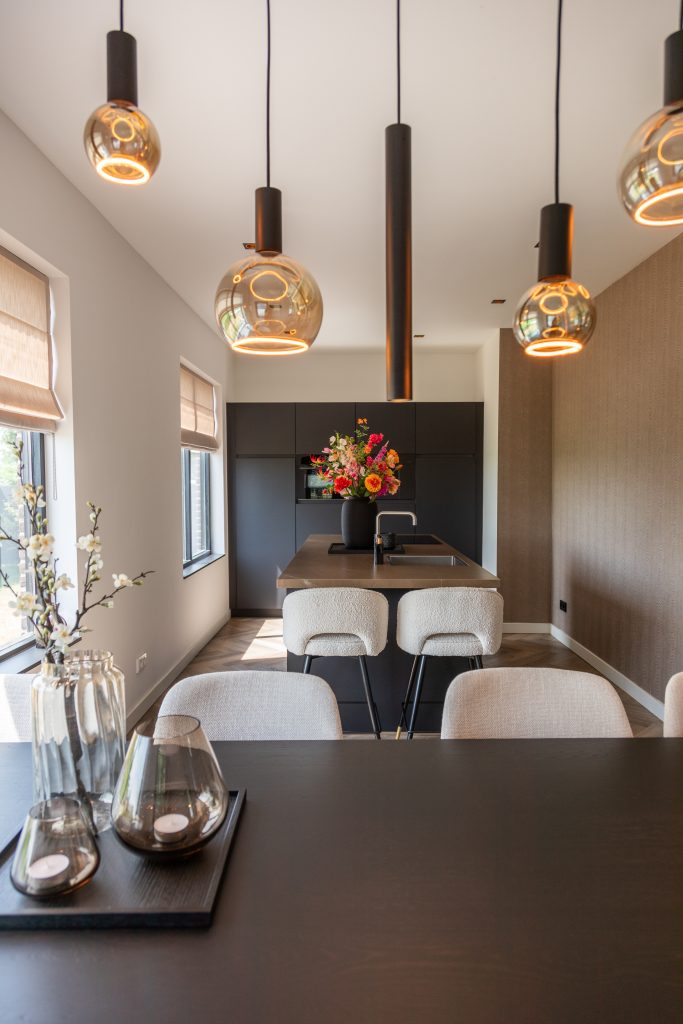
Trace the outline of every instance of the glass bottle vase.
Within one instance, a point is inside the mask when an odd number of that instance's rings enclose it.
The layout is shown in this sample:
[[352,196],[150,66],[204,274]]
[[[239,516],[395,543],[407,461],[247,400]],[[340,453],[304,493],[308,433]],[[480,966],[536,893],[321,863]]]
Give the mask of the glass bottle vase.
[[110,811],[113,794],[125,755],[125,698],[123,673],[114,666],[110,652],[84,650],[66,655],[62,665],[44,663],[32,683],[31,704],[34,780],[34,798],[36,802],[60,795],[79,799],[90,816],[95,830],[101,832],[111,827]]

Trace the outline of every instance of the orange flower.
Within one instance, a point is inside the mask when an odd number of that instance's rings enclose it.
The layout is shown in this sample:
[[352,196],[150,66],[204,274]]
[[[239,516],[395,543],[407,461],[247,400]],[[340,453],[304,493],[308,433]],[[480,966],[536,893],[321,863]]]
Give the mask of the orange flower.
[[375,473],[371,473],[366,476],[365,481],[365,489],[371,494],[375,494],[382,488],[382,481],[379,475]]
[[346,489],[350,486],[352,482],[349,478],[342,476],[335,478],[334,485],[334,489],[336,493],[340,493],[342,491]]

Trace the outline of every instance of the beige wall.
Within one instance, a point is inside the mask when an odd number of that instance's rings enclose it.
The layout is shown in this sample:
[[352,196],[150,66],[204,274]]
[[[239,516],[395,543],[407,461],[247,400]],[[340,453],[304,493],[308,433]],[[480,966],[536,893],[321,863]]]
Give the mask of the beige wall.
[[[95,610],[89,622],[88,646],[111,648],[126,677],[129,710],[145,700],[147,694],[217,630],[228,614],[228,559],[221,559],[186,580],[182,578],[182,518],[180,466],[179,365],[184,358],[219,384],[219,408],[228,386],[228,361],[224,344],[41,153],[5,116],[0,113],[0,151],[3,155],[0,182],[0,242],[50,275],[55,307],[54,329],[58,364],[57,390],[67,414],[56,435],[57,496],[50,481],[50,510],[61,566],[75,572],[75,537],[89,529],[87,499],[103,505],[102,538],[106,580],[114,570],[132,573],[144,567],[158,571],[142,589],[119,596],[113,610]],[[212,495],[217,548],[225,550],[223,456],[217,455],[212,468]],[[145,650],[149,655],[145,672],[135,676],[135,658]],[[125,202],[144,202],[143,194],[121,196]],[[52,445],[46,448],[51,469]]]
[[[598,327],[584,354],[556,361],[551,366],[525,357],[509,331],[501,331],[500,362],[498,509],[498,570],[506,603],[505,622],[549,622],[660,701],[668,678],[683,666],[683,305],[683,234],[597,297]],[[567,601],[567,613],[559,611],[559,600]]]
[[[683,306],[681,288],[683,277],[683,234],[601,294],[597,299],[598,325],[589,347],[579,358],[562,360],[554,367],[553,432],[553,623],[660,700],[669,676],[683,668]],[[558,611],[561,597],[569,602],[567,615]]]
[[[309,353],[288,358],[267,359],[238,355],[231,356],[231,387],[229,398],[235,401],[291,401],[295,402],[336,400],[381,401],[386,400],[386,379],[385,356],[383,348],[368,350],[350,348],[346,350],[317,348],[315,344]],[[420,351],[417,341],[414,346],[414,400],[419,401],[483,401],[483,384],[478,350]]]
[[547,623],[550,618],[551,563],[552,397],[552,369],[547,361],[529,359],[515,341],[511,329],[500,331],[499,374],[498,472],[498,573],[505,602],[505,623]]

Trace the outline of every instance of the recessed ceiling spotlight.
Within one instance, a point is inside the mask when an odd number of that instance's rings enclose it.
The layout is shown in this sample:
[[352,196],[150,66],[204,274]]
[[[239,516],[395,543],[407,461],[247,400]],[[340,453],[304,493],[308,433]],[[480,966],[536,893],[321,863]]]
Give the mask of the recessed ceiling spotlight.
[[243,248],[246,250],[254,250],[255,248],[255,242],[243,242]]
[[495,298],[491,300],[491,304],[503,304],[506,302],[506,298]]

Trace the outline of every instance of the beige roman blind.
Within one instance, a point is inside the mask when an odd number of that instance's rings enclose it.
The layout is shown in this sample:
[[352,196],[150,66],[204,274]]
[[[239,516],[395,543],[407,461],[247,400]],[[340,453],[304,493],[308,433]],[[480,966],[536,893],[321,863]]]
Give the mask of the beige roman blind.
[[213,385],[182,364],[180,370],[181,446],[195,449],[218,450],[215,410],[215,398]]
[[0,248],[0,424],[32,430],[53,432],[63,415],[52,386],[53,368],[49,318],[49,288],[47,278]]

